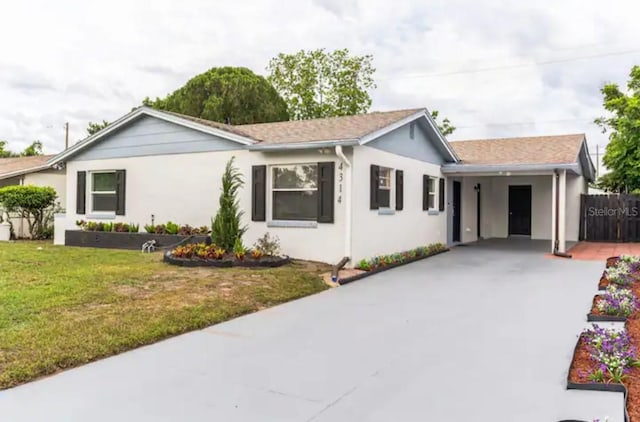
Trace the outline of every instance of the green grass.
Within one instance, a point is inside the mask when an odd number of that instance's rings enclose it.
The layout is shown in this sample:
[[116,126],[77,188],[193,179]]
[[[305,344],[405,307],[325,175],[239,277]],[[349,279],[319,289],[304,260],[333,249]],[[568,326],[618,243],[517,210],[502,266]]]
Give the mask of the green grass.
[[188,269],[162,264],[160,254],[144,255],[139,252],[53,246],[43,242],[0,243],[0,390],[67,368],[76,366],[181,333],[203,327],[323,290],[327,287],[318,277],[319,273],[328,271],[329,266],[299,261],[277,269],[222,269],[202,268]]

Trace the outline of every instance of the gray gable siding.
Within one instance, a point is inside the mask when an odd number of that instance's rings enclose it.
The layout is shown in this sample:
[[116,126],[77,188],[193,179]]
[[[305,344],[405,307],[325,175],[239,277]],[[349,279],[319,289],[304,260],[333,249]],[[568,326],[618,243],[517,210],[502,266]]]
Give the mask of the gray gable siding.
[[375,148],[398,155],[434,164],[440,165],[444,163],[444,158],[438,149],[434,146],[434,142],[431,141],[422,125],[415,121],[414,140],[410,136],[410,123],[402,126],[368,143],[367,146]]
[[203,152],[232,150],[243,148],[240,144],[208,134],[148,116],[144,116],[136,121],[98,141],[71,159],[74,160],[94,160],[143,156]]

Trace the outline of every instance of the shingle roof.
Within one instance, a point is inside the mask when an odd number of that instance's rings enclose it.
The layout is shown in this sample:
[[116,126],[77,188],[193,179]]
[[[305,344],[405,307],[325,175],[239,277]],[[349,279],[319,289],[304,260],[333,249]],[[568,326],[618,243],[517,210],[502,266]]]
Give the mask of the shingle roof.
[[42,155],[40,156],[5,158],[0,158],[0,178],[13,174],[23,174],[28,172],[33,169],[40,169],[46,166],[47,161],[56,155]]
[[581,146],[585,138],[585,134],[571,134],[565,135],[492,139],[457,141],[449,143],[453,148],[462,161],[461,164],[485,164],[489,165],[512,164],[550,164],[573,163],[577,161]]
[[235,126],[231,125],[208,120],[169,111],[163,111],[163,112],[188,120],[207,126],[225,131],[241,136],[252,138],[248,133],[246,133],[238,128],[242,126]]
[[411,115],[425,110],[423,109],[407,109],[402,110],[383,112],[375,112],[358,115],[306,120],[291,121],[233,126],[236,129],[263,143],[276,144],[335,140],[348,140],[357,139],[390,125]]

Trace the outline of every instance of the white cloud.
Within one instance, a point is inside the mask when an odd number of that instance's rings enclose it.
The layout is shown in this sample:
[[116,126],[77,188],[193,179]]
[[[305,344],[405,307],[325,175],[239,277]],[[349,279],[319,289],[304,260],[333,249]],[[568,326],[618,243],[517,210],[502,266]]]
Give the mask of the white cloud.
[[385,0],[263,0],[226,2],[202,0],[140,2],[114,0],[99,7],[93,2],[74,0],[24,0],[4,7],[0,37],[3,41],[0,58],[0,139],[7,139],[13,149],[21,149],[35,139],[43,140],[47,152],[58,152],[64,145],[63,123],[70,121],[72,141],[82,139],[88,121],[114,120],[148,97],[164,96],[197,74],[213,66],[246,66],[263,75],[269,59],[281,52],[293,52],[300,49],[348,47],[356,54],[373,54],[378,83],[373,108],[378,110],[422,106],[438,110],[460,128],[452,138],[468,138],[586,132],[592,145],[606,143],[606,137],[590,122],[602,112],[599,88],[606,80],[624,84],[631,65],[640,62],[640,53],[472,73],[476,69],[602,54],[640,48],[640,37],[634,17],[640,12],[640,5],[633,1],[539,0],[535,2],[484,0],[389,1]]

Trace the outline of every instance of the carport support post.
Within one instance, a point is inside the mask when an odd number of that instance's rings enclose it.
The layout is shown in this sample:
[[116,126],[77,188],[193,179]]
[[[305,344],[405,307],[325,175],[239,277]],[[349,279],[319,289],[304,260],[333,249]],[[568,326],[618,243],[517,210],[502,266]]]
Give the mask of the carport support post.
[[559,172],[558,188],[559,190],[559,225],[558,236],[559,244],[558,251],[564,253],[566,252],[566,173],[566,169]]
[[554,172],[551,177],[552,190],[551,199],[552,197],[551,212],[551,220],[552,224],[551,229],[551,244],[550,248],[552,254],[554,251],[554,247],[556,239],[556,220],[557,222],[556,213],[557,208],[556,203],[557,196],[556,192],[557,186],[557,182],[556,180],[557,176]]

